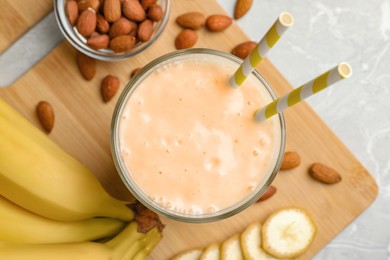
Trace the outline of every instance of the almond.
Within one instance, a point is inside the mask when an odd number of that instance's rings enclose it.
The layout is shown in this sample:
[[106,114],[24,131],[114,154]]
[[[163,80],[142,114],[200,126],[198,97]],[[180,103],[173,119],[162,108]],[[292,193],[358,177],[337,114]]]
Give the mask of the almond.
[[134,46],[136,42],[135,37],[128,35],[121,35],[112,39],[109,44],[110,49],[111,49],[115,52],[124,52],[130,49]]
[[140,2],[137,0],[127,0],[122,3],[122,8],[124,16],[125,16],[129,19],[136,22],[140,22],[146,19],[146,13]]
[[101,35],[97,32],[95,31],[88,37],[92,38],[90,37],[95,37]]
[[119,89],[120,83],[119,79],[115,76],[111,75],[107,75],[103,80],[101,84],[101,93],[103,101],[106,102],[110,101],[115,95]]
[[190,29],[184,29],[184,30],[180,32],[177,36],[175,40],[175,46],[177,50],[183,49],[190,48],[194,46],[198,38],[198,37],[195,31]]
[[209,16],[206,20],[206,26],[210,31],[215,32],[221,31],[224,30],[231,25],[232,21],[232,19],[228,16],[226,15],[217,14]]
[[76,1],[67,1],[65,4],[65,13],[68,20],[72,27],[73,26],[75,25],[78,18],[78,6]]
[[231,54],[232,54],[242,59],[245,59],[255,47],[256,47],[257,43],[253,41],[247,41],[240,44],[239,44],[232,49]]
[[117,20],[112,24],[110,28],[109,33],[110,38],[114,38],[118,36],[123,35],[129,34],[131,30],[136,29],[137,25],[135,22],[131,21],[124,17],[121,17],[121,18]]
[[76,60],[79,70],[83,77],[87,80],[91,80],[94,76],[96,72],[96,60],[80,52],[77,52],[76,55]]
[[266,200],[273,196],[276,192],[277,191],[276,187],[271,185],[271,186],[268,187],[268,188],[262,196],[261,196],[257,202],[265,201]]
[[96,30],[100,33],[107,33],[109,31],[110,27],[110,25],[103,15],[99,13],[97,13],[96,22]]
[[157,0],[141,0],[141,5],[144,9],[145,10],[146,10],[153,5],[156,4]]
[[130,77],[131,78],[143,68],[141,67],[139,67],[135,69],[131,72]]
[[89,36],[95,31],[96,25],[96,13],[93,9],[89,8],[81,12],[81,13],[77,21],[77,29],[79,33],[83,36]]
[[137,34],[139,40],[143,42],[149,41],[152,35],[153,31],[153,23],[151,20],[147,19],[145,20],[139,24]]
[[114,22],[120,18],[122,14],[121,9],[121,0],[104,0],[103,7],[104,16],[108,22]]
[[153,4],[155,5],[150,6],[148,10],[147,17],[148,15],[149,19],[155,22],[160,21],[162,17],[163,13],[163,11],[161,6],[157,4]]
[[44,101],[40,101],[36,107],[36,112],[39,120],[42,126],[46,132],[50,133],[52,129],[53,129],[55,116],[54,115],[54,111],[52,107],[48,102]]
[[253,0],[237,0],[236,3],[234,11],[234,18],[237,19],[241,18],[243,16],[248,12],[251,7],[253,3]]
[[292,169],[299,166],[301,161],[298,153],[290,151],[284,153],[284,157],[280,168],[282,170],[287,170]]
[[91,8],[97,12],[98,10],[100,5],[100,1],[98,0],[79,0],[78,3],[78,8],[79,12],[81,12],[89,8]]
[[309,173],[311,177],[320,182],[327,184],[334,184],[340,182],[342,179],[341,175],[335,170],[323,164],[319,163],[314,163],[310,166],[309,171]]
[[204,26],[205,22],[206,22],[206,18],[204,14],[199,12],[189,12],[181,15],[176,18],[176,23],[180,26],[184,28],[190,29],[197,30]]
[[106,34],[98,34],[90,37],[87,41],[87,45],[93,49],[103,49],[108,47],[109,41],[109,36]]
[[132,28],[129,34],[130,35],[134,36],[135,38],[137,34],[136,34],[138,30],[139,25],[140,24],[132,21],[130,21],[132,25]]

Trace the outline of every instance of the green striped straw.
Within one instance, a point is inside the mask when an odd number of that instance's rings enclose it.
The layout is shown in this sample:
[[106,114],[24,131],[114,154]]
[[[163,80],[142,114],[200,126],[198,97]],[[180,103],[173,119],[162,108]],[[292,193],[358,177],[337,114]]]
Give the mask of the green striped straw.
[[292,26],[294,22],[294,18],[291,14],[287,12],[282,12],[278,18],[265,35],[256,46],[243,62],[234,74],[230,79],[230,85],[236,88],[240,86],[250,74],[260,63],[264,58],[270,49],[274,46],[281,36],[288,28]]
[[342,62],[342,63],[305,84],[293,90],[289,93],[277,99],[264,107],[260,109],[255,112],[255,117],[256,121],[262,121],[282,112],[285,109],[292,106],[301,101],[315,94],[337,82],[343,79],[350,77],[352,73],[352,69],[350,65],[346,62]]

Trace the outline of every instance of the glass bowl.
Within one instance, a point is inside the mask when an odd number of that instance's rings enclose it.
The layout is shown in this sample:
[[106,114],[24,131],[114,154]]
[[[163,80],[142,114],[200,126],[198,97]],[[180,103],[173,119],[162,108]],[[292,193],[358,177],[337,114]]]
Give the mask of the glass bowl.
[[111,61],[122,60],[133,56],[143,51],[153,44],[156,41],[163,31],[168,21],[170,13],[171,0],[158,0],[157,3],[161,6],[162,10],[162,16],[160,20],[154,23],[153,31],[150,40],[144,42],[138,41],[135,46],[128,50],[123,52],[115,52],[108,48],[100,49],[97,50],[90,47],[86,44],[87,40],[85,37],[78,33],[76,26],[72,26],[68,20],[66,15],[65,8],[65,3],[69,0],[54,0],[54,11],[57,22],[60,29],[65,38],[79,51],[91,57],[101,60],[107,61]]

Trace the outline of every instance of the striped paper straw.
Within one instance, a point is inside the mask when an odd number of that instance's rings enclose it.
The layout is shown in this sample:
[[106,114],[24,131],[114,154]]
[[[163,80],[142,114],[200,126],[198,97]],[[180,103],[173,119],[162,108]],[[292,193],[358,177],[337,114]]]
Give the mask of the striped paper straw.
[[255,116],[256,121],[262,121],[271,117],[276,114],[281,112],[285,109],[292,106],[301,101],[315,94],[337,82],[343,79],[350,77],[352,73],[352,67],[347,63],[343,62],[334,68],[326,72],[305,84],[295,89],[289,93],[279,98],[262,108],[256,111]]
[[250,74],[260,63],[266,55],[269,50],[274,46],[281,36],[288,28],[292,26],[294,22],[294,18],[291,14],[287,12],[282,12],[278,18],[269,30],[243,62],[232,77],[230,79],[230,85],[236,88],[240,86]]

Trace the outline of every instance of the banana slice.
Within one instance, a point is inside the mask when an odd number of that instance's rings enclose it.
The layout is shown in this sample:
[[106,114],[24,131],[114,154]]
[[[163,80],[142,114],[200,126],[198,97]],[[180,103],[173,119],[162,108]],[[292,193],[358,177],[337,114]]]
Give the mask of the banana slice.
[[278,259],[268,254],[262,249],[261,244],[261,223],[259,222],[254,222],[245,229],[240,238],[242,250],[243,252],[244,258],[250,260],[273,260]]
[[269,216],[264,223],[262,230],[262,248],[268,253],[279,258],[293,258],[298,256],[305,252],[312,242],[317,231],[317,227],[311,218],[305,210],[299,208],[291,207],[292,208],[287,208],[277,211]]
[[223,242],[221,246],[221,260],[244,260],[241,247],[240,242],[240,234],[236,234],[231,237]]
[[181,253],[172,258],[172,260],[198,260],[203,251],[203,249],[193,249]]
[[220,259],[220,255],[219,244],[215,243],[212,243],[206,248],[205,249],[201,255],[199,259],[202,260],[218,260]]

